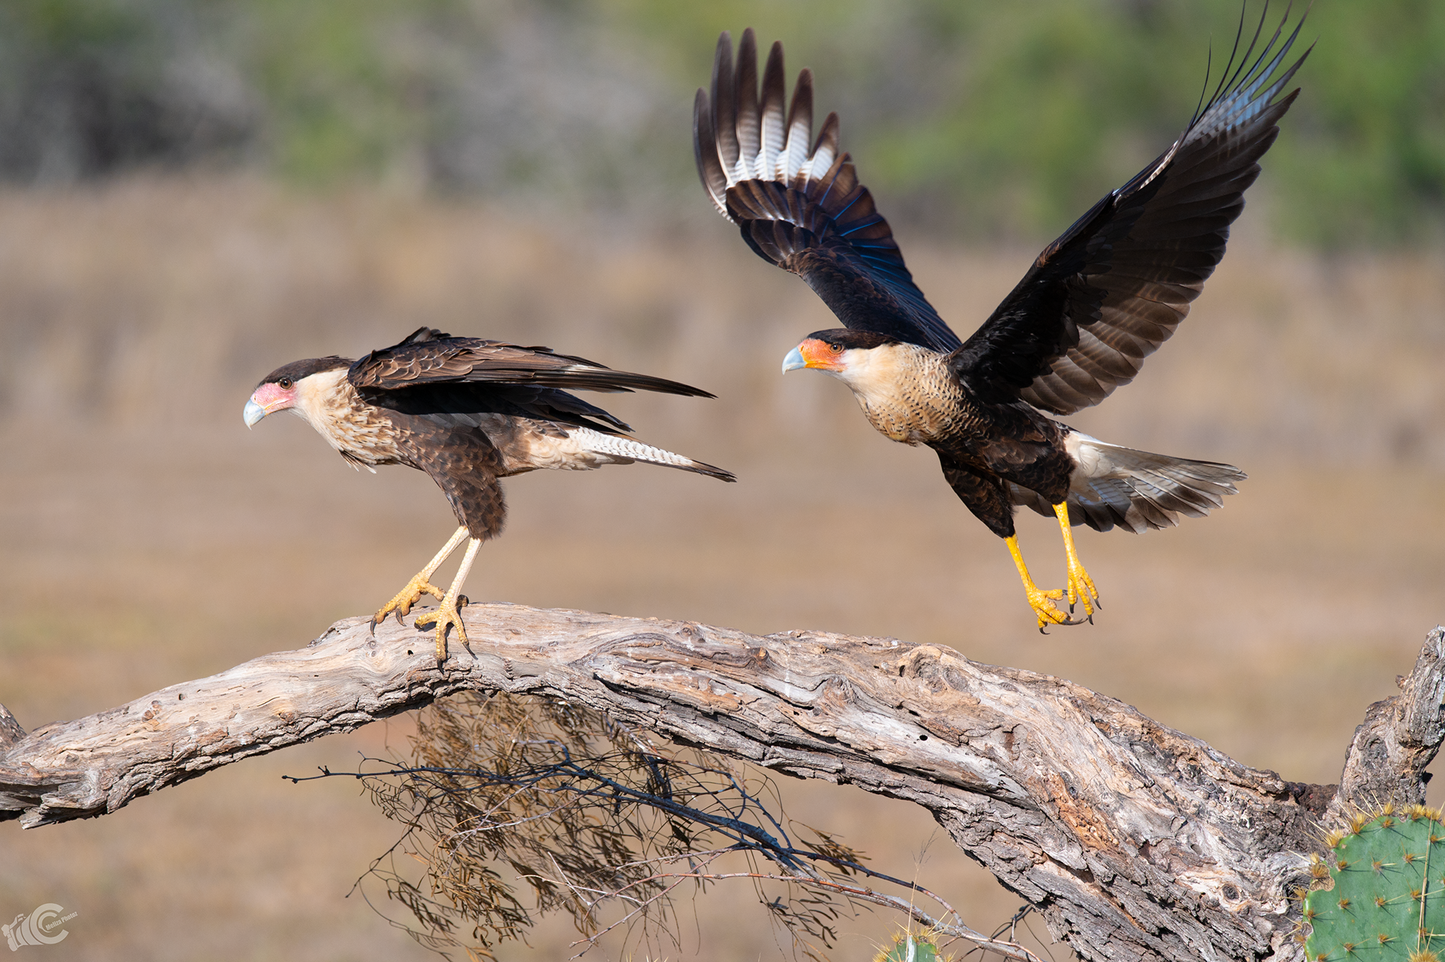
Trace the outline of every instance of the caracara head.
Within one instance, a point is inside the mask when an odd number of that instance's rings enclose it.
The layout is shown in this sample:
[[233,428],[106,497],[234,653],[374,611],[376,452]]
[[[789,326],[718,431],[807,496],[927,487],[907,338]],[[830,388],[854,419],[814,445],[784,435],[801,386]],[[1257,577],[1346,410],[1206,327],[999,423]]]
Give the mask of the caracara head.
[[872,370],[885,355],[892,355],[896,349],[904,346],[895,338],[869,331],[842,329],[834,329],[815,332],[807,337],[784,358],[782,372],[805,368],[818,370],[843,380],[856,390],[863,388],[871,376]]
[[261,381],[246,404],[243,413],[245,422],[249,428],[269,414],[287,410],[308,419],[315,394],[325,381],[325,387],[332,387],[339,376],[343,376],[351,362],[338,356],[297,361],[278,368]]

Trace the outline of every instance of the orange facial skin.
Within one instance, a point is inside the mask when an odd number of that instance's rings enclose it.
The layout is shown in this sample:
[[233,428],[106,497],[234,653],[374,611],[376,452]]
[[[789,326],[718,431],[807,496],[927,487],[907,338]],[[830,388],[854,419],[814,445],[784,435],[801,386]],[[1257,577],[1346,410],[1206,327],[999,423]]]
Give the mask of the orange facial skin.
[[804,340],[785,357],[782,369],[784,373],[791,370],[805,368],[835,372],[841,371],[844,367],[842,356],[846,352],[841,344],[831,344],[817,338],[809,338]]

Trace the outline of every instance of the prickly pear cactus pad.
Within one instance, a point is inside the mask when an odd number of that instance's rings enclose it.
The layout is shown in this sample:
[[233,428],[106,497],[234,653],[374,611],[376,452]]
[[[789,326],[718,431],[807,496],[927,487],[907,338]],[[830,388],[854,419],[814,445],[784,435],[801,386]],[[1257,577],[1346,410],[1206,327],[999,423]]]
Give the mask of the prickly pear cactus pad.
[[1316,860],[1313,872],[1322,884],[1326,877],[1334,883],[1305,894],[1302,920],[1311,929],[1304,946],[1310,962],[1376,962],[1434,962],[1445,957],[1445,830],[1440,811],[1417,806],[1400,813],[1388,808],[1376,815],[1357,815],[1348,832],[1331,834],[1329,857]]

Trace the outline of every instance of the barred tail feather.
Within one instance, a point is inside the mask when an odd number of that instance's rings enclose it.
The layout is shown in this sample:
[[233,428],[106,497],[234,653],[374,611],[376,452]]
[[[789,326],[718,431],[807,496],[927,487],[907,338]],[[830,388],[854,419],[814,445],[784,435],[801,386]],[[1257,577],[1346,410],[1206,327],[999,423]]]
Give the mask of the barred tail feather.
[[642,462],[696,472],[730,482],[737,480],[731,472],[660,448],[654,447],[628,437],[604,433],[587,428],[574,428],[568,432],[568,438],[592,453],[604,456],[614,463]]
[[[1232,465],[1172,457],[1110,444],[1075,431],[1066,438],[1065,445],[1076,462],[1067,498],[1071,524],[1084,524],[1103,532],[1117,525],[1135,533],[1178,525],[1180,516],[1201,517],[1223,504],[1223,497],[1237,493],[1236,482],[1246,479],[1246,473]],[[1054,514],[1051,504],[1034,492],[1011,485],[1014,502],[1048,516]]]

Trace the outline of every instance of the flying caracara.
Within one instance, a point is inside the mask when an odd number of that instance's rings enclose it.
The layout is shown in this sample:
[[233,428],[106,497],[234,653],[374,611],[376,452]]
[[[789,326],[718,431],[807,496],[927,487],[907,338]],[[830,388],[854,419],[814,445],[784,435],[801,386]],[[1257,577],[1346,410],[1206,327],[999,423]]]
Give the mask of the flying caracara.
[[[735,481],[732,473],[640,442],[622,434],[632,428],[614,416],[566,392],[566,388],[607,392],[642,390],[689,396],[713,397],[707,392],[675,381],[614,370],[581,358],[557,354],[544,347],[523,347],[496,341],[456,337],[423,327],[393,347],[377,350],[356,361],[335,356],[296,361],[278,368],[262,380],[243,409],[248,427],[277,411],[288,410],[303,418],[355,467],[400,463],[427,472],[450,502],[460,526],[433,559],[373,617],[373,626],[394,610],[398,620],[426,593],[441,601],[438,610],[417,615],[418,627],[435,622],[437,661],[446,660],[446,627],[454,625],[461,642],[467,641],[458,608],[467,602],[459,593],[481,543],[500,534],[506,510],[499,479],[541,468],[588,470],[605,464],[652,463]],[[469,543],[457,574],[445,594],[429,582],[433,573],[465,539]]]
[[[1136,375],[1144,359],[1172,334],[1224,253],[1228,231],[1297,90],[1276,99],[1305,57],[1280,70],[1300,27],[1279,44],[1284,24],[1255,55],[1263,24],[1241,58],[1232,58],[1214,95],[1203,104],[1178,140],[1126,184],[1103,198],[1041,253],[1015,288],[965,343],[958,338],[916,287],[890,230],[839,144],[838,116],[829,114],[814,140],[812,74],[803,69],[787,106],[782,45],[773,43],[758,92],[755,35],[745,30],[735,64],[730,37],[723,32],[717,47],[710,92],[697,91],[693,137],[699,174],[714,203],[759,256],[803,278],[845,325],[811,334],[784,358],[783,372],[809,367],[833,375],[849,386],[873,427],[895,441],[934,448],[948,483],[971,511],[1007,543],[1040,626],[1069,623],[1077,601],[1091,620],[1099,595],[1075,552],[1070,526],[1084,523],[1102,532],[1118,525],[1135,532],[1177,524],[1179,515],[1204,516],[1246,476],[1233,466],[1146,453],[1097,440],[1052,419],[1097,403]],[[1017,545],[1012,511],[1022,505],[1060,520],[1068,568],[1067,589],[1043,590],[1034,585]],[[1053,603],[1067,596],[1069,615]]]

